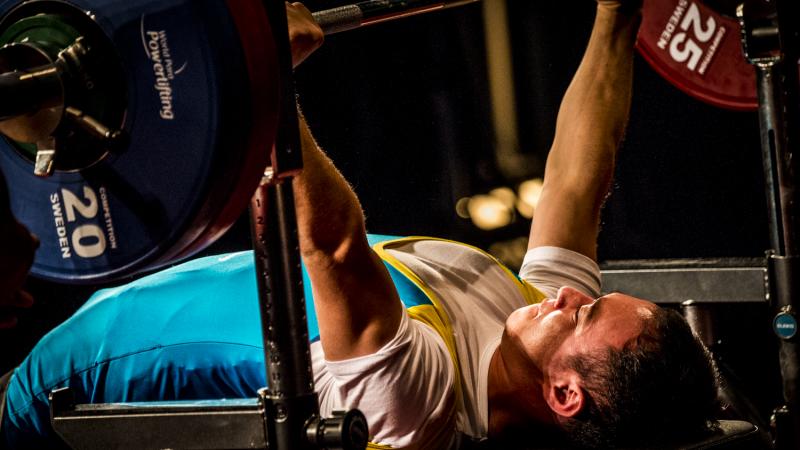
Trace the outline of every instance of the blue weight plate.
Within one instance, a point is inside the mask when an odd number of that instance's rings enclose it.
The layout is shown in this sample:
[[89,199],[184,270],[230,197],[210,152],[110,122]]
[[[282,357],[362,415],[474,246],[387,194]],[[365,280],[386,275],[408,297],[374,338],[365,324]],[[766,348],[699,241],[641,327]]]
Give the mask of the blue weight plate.
[[[203,247],[196,241],[210,230],[224,228],[232,223],[233,210],[243,211],[268,159],[268,152],[251,145],[253,127],[260,129],[259,139],[274,140],[275,123],[255,122],[250,98],[253,85],[237,23],[233,20],[228,3],[222,1],[104,0],[74,0],[71,4],[86,11],[116,49],[126,80],[127,101],[122,128],[129,138],[126,147],[109,152],[101,161],[77,171],[59,171],[44,179],[33,176],[33,164],[9,140],[0,141],[0,165],[9,185],[12,209],[17,218],[39,236],[41,244],[32,268],[33,275],[61,282],[86,283],[107,281],[171,262],[163,255],[184,253],[187,246]],[[0,2],[0,14],[6,15],[19,1]]]
[[[228,169],[220,170],[221,179],[240,180],[232,191],[214,190],[209,197],[205,211],[213,211],[217,217],[200,233],[186,233],[171,252],[165,253],[161,261],[167,263],[188,257],[203,249],[220,237],[239,217],[250,201],[268,163],[275,137],[279,114],[280,90],[280,71],[276,69],[278,65],[278,49],[272,34],[272,26],[268,18],[275,14],[284,14],[283,4],[278,3],[270,4],[271,12],[266,10],[263,1],[245,2],[238,0],[227,0],[228,8],[237,30],[246,62],[249,79],[249,105],[242,101],[240,108],[249,107],[253,125],[245,137],[248,151],[243,153],[235,153],[245,159],[232,159]],[[199,216],[206,220],[206,213]]]

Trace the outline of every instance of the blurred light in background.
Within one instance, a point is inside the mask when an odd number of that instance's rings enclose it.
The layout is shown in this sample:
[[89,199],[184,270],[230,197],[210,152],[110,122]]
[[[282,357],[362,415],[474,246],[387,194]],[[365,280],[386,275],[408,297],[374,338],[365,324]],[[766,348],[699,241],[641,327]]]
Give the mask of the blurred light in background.
[[457,215],[461,218],[465,219],[469,219],[470,215],[468,209],[468,204],[471,198],[467,197],[461,197],[456,203],[455,207]]
[[511,189],[507,187],[501,187],[493,189],[489,192],[489,196],[493,197],[501,201],[506,208],[513,211],[516,200],[516,196],[515,192]]
[[519,189],[519,196],[516,203],[516,208],[522,216],[529,219],[533,217],[533,213],[538,203],[542,190],[543,182],[541,178],[537,178],[535,179],[527,180],[520,184]]
[[475,195],[469,199],[467,206],[469,216],[474,224],[479,228],[485,230],[493,230],[510,224],[513,217],[513,209],[509,208],[503,200],[497,197],[490,195]]
[[475,226],[483,230],[492,230],[504,227],[512,223],[515,218],[516,210],[522,216],[528,219],[532,218],[534,210],[538,202],[542,189],[542,179],[538,178],[525,181],[520,184],[518,194],[508,187],[500,187],[493,189],[487,194],[480,194],[459,199],[454,207],[458,216],[465,219],[469,218]]

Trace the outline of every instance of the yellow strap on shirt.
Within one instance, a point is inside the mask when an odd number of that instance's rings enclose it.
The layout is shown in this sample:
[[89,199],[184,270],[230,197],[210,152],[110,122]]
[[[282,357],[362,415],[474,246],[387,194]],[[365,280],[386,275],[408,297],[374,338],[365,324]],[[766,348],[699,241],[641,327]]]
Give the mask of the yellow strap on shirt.
[[[457,407],[461,405],[462,400],[461,383],[461,373],[454,336],[452,324],[441,304],[440,300],[430,287],[413,271],[388,252],[388,248],[395,245],[424,240],[440,241],[462,246],[472,249],[484,255],[496,263],[504,271],[517,287],[528,304],[538,303],[546,297],[532,285],[522,281],[493,256],[476,247],[450,240],[435,238],[414,236],[385,241],[375,244],[372,249],[388,264],[406,277],[426,295],[432,304],[428,305],[418,305],[406,308],[410,317],[428,325],[435,330],[443,340],[451,356],[455,373],[455,392],[456,400],[446,422],[454,426],[439,426],[439,431],[430,441],[412,448],[440,449],[445,448],[452,438],[455,431],[455,423]],[[370,443],[367,448],[378,449],[390,449],[393,447],[385,445]],[[407,450],[413,447],[406,447]]]

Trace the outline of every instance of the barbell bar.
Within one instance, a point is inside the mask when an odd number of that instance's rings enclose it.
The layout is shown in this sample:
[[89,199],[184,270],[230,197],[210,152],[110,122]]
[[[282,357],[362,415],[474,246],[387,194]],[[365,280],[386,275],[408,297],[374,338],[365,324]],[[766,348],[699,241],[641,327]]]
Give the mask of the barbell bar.
[[[9,92],[23,84],[37,93],[29,106],[11,96],[0,121],[0,168],[8,180],[13,213],[40,238],[42,243],[31,271],[35,276],[66,283],[102,283],[167,265],[202,250],[224,233],[242,213],[260,180],[276,134],[279,106],[277,56],[266,13],[260,1],[188,1],[131,0],[123,5],[113,0],[36,1],[0,0],[0,84],[0,91]],[[725,107],[750,110],[755,104],[755,80],[738,47],[738,24],[696,0],[645,0],[638,49],[659,73],[695,97]],[[476,1],[375,0],[313,13],[327,34],[471,3]]]

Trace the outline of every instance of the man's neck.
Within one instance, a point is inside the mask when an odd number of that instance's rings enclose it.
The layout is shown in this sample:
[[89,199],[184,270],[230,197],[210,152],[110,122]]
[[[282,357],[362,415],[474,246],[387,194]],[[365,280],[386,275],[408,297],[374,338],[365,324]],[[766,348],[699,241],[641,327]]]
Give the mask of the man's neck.
[[488,373],[487,393],[488,401],[488,433],[490,437],[502,436],[505,431],[519,427],[537,424],[547,427],[554,426],[555,422],[550,409],[544,400],[542,389],[541,380],[529,373],[522,373],[513,362],[506,361],[507,357],[502,350],[503,346],[502,342],[495,351],[490,362]]

